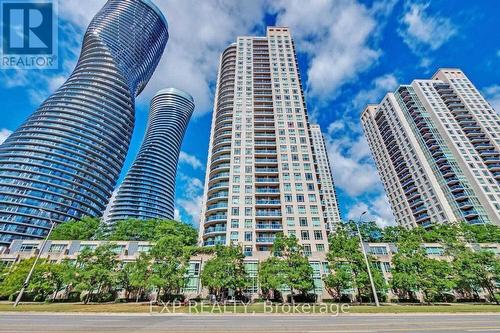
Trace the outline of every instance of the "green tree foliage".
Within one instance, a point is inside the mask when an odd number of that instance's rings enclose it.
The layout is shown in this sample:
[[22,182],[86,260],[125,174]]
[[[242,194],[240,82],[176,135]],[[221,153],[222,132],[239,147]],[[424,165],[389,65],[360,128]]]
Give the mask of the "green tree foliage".
[[77,265],[78,269],[75,273],[74,277],[76,284],[75,289],[87,293],[84,300],[85,304],[93,300],[96,295],[98,301],[104,292],[112,292],[112,288],[116,283],[118,276],[118,266],[117,255],[115,251],[116,245],[111,243],[107,243],[99,246],[94,249],[86,248],[81,251],[77,259]]
[[153,219],[148,220],[129,219],[117,222],[113,229],[109,235],[108,239],[113,240],[156,241],[165,236],[170,236],[179,239],[182,244],[186,246],[195,246],[197,239],[197,231],[191,226],[175,220]]
[[185,246],[195,246],[197,239],[197,231],[192,226],[175,220],[155,219],[144,220],[136,219],[130,219],[118,221],[111,230],[105,233],[105,228],[99,218],[84,217],[80,220],[75,220],[59,224],[54,229],[51,235],[51,240],[100,240],[123,241],[156,241],[165,236],[173,236],[180,239]]
[[134,262],[124,264],[119,272],[119,277],[118,277],[121,287],[127,292],[126,299],[132,291],[134,294],[137,303],[144,293],[150,285],[150,281],[152,274],[151,264],[152,260],[152,256],[143,252],[137,258]]
[[352,272],[349,265],[338,264],[323,278],[325,287],[330,296],[336,301],[340,301],[344,290],[349,289],[353,287]]
[[[327,257],[330,272],[324,279],[325,283],[328,283],[327,287],[331,293],[335,293],[338,298],[342,286],[348,286],[357,290],[358,301],[361,302],[364,297],[373,297],[367,269],[359,242],[359,239],[355,231],[356,227],[353,223],[337,227],[335,232],[329,239],[329,250]],[[380,297],[385,296],[387,289],[387,284],[380,270],[375,265],[375,258],[369,255],[370,268],[376,289]],[[365,230],[365,234],[369,233],[373,233],[372,226],[370,226]]]
[[314,286],[313,274],[313,270],[306,256],[304,255],[303,248],[294,236],[286,236],[280,233],[275,238],[272,249],[272,259],[271,263],[276,263],[279,277],[277,280],[290,289],[292,303],[294,300],[294,295],[298,292],[304,295],[313,290]]
[[481,251],[475,252],[467,248],[457,254],[454,258],[452,262],[456,276],[456,283],[458,291],[462,293],[465,296],[473,297],[477,299],[479,296],[479,292],[481,289],[487,292],[491,301],[495,301],[498,305],[498,300],[495,296],[495,291],[497,287],[497,281],[500,281],[500,262],[493,252],[483,250]]
[[168,299],[172,294],[179,293],[185,282],[185,275],[187,271],[189,261],[190,253],[185,246],[186,239],[178,235],[169,235],[161,238],[154,245],[150,253],[153,259],[153,263],[151,267],[151,274],[148,280],[149,285],[157,289],[158,295],[162,295]]
[[210,293],[214,294],[218,300],[222,300],[223,293],[228,289],[234,290],[237,295],[241,295],[244,288],[248,286],[249,282],[245,269],[243,260],[244,256],[240,247],[234,246],[218,246],[214,257],[210,259],[206,262],[201,275],[201,282],[203,286],[209,289]]
[[275,257],[271,257],[266,260],[260,262],[258,274],[259,281],[260,287],[264,296],[265,296],[268,301],[272,297],[283,288],[286,284],[286,276],[284,275],[285,269],[283,266],[284,262],[280,259]]
[[[65,262],[59,263],[51,263],[46,260],[42,259],[38,261],[27,288],[27,292],[31,294],[38,300],[45,300],[48,296],[52,294],[52,301],[55,297],[57,292],[61,290],[70,280],[71,273],[73,268]],[[30,258],[19,262],[10,268],[6,269],[3,281],[0,284],[0,296],[5,297],[17,293],[21,289],[26,278],[34,262],[35,258]]]
[[96,218],[88,217],[84,217],[79,220],[74,220],[63,223],[56,226],[51,234],[50,240],[80,240],[101,239],[103,238],[102,231],[100,228],[101,223],[100,219]]

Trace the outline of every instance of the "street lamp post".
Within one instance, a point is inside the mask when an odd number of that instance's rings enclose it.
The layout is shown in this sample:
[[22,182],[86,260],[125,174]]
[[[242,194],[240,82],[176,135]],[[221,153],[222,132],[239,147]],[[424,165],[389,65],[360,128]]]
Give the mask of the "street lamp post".
[[21,299],[25,290],[28,286],[36,265],[46,244],[55,225],[50,216],[45,210],[41,209],[38,209],[42,212],[47,214],[48,218],[51,223],[51,227],[39,250],[34,262],[28,274],[18,295],[13,305],[13,307],[17,307],[17,306]]
[[359,227],[362,217],[368,212],[364,211],[361,215],[358,222],[356,225],[358,235],[366,266],[369,277],[370,282],[372,291],[374,297],[375,303],[377,307],[380,307],[380,305],[377,294],[370,267],[369,263],[363,242],[361,234]]

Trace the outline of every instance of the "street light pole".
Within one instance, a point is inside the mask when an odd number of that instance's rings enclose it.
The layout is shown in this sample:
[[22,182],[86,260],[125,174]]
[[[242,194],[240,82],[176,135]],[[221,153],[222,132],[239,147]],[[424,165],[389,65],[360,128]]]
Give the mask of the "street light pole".
[[40,211],[47,214],[48,218],[51,223],[51,227],[46,237],[42,243],[41,247],[29,272],[17,297],[13,305],[13,307],[17,307],[17,306],[21,299],[25,290],[28,286],[32,275],[36,266],[37,262],[41,256],[42,252],[55,225],[50,216],[45,210],[39,208]]
[[377,307],[380,307],[380,305],[377,294],[370,267],[369,263],[363,242],[361,234],[359,227],[362,217],[368,212],[364,211],[361,215],[358,222],[356,225],[358,235],[366,266],[368,273],[372,291],[374,297],[375,303]]

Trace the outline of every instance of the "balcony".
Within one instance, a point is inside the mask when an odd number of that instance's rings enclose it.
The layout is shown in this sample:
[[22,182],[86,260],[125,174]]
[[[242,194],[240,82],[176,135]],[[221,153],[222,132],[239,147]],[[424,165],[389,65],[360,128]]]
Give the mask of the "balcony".
[[468,200],[460,202],[457,203],[460,209],[466,210],[469,209],[473,207],[472,203]]
[[279,169],[277,168],[256,168],[255,171],[255,173],[278,173],[279,171]]
[[217,215],[212,215],[207,217],[205,221],[207,222],[205,223],[212,222],[216,222],[214,221],[222,222],[226,222],[227,220],[227,215],[223,214],[215,214]]
[[256,210],[256,216],[261,217],[281,217],[282,215],[281,210]]
[[209,187],[208,190],[209,191],[210,191],[221,188],[228,188],[229,186],[229,182],[222,182],[215,184]]
[[227,155],[221,155],[215,158],[212,158],[211,162],[214,163],[220,161],[230,161],[230,156],[232,155],[228,154],[225,154]]
[[468,196],[464,193],[466,192],[459,192],[455,194],[454,193],[454,197],[456,201],[463,201],[468,199]]
[[230,174],[229,172],[222,172],[217,174],[216,174],[213,176],[209,178],[209,182],[211,182],[218,179],[225,178],[229,178]]
[[279,178],[277,177],[256,177],[255,180],[256,183],[279,183]]
[[209,227],[204,230],[204,235],[211,234],[221,233],[225,233],[226,232],[226,228],[224,227]]
[[229,192],[225,191],[220,191],[222,192],[218,192],[212,195],[207,197],[207,201],[209,201],[219,199],[227,199],[228,197]]
[[269,158],[255,158],[255,163],[258,164],[275,164],[279,161],[277,159]]
[[275,237],[258,237],[260,238],[256,238],[256,243],[263,244],[261,243],[270,244],[274,243]]
[[496,164],[500,163],[500,160],[498,156],[494,157],[482,157],[482,158],[486,165],[487,164],[492,164],[496,165]]
[[274,141],[262,141],[256,140],[255,142],[255,146],[271,146],[275,147],[276,146],[276,142]]
[[225,240],[215,240],[217,241],[212,240],[208,240],[203,243],[205,247],[206,246],[223,245],[225,245]]
[[283,230],[283,226],[281,224],[263,223],[257,223],[256,225],[256,229],[259,230]]
[[229,169],[230,167],[230,163],[222,163],[224,164],[219,164],[214,166],[214,167],[211,168],[211,172],[218,170]]
[[222,202],[220,203],[207,206],[207,211],[218,210],[225,210],[229,207],[228,206],[227,202]]
[[277,151],[276,150],[268,149],[255,149],[255,155],[276,155],[277,153]]
[[255,201],[255,204],[260,206],[261,205],[271,205],[275,206],[277,205],[281,205],[281,201],[279,200],[267,200],[259,199]]
[[258,187],[255,189],[255,193],[258,194],[279,194],[280,192],[279,188],[263,187]]

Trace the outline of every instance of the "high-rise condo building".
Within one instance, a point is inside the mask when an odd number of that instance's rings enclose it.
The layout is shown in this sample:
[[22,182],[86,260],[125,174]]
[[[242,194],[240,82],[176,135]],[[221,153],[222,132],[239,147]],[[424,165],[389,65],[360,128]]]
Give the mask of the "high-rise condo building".
[[491,223],[500,224],[500,117],[482,96],[461,70],[452,68],[441,69],[429,80],[415,80],[409,85],[402,85],[393,93],[388,93],[379,105],[368,105],[361,116],[366,136],[391,205],[396,221],[401,225],[408,227],[420,226],[427,227],[435,223],[450,223],[458,221],[465,221],[472,224]]
[[319,186],[314,164],[313,149],[308,119],[294,45],[289,29],[281,27],[268,27],[266,37],[240,37],[223,52],[220,61],[212,124],[202,212],[200,226],[200,243],[206,246],[235,243],[241,244],[246,254],[269,251],[277,233],[282,232],[288,235],[295,235],[303,246],[306,254],[325,251],[327,246],[326,225],[323,216]]
[[136,158],[119,189],[117,194],[112,203],[106,223],[112,224],[117,221],[129,218],[141,219],[158,218],[174,219],[175,178],[180,149],[186,128],[194,109],[194,102],[192,97],[186,92],[173,88],[159,90],[152,99],[148,124],[142,145]]
[[92,20],[84,36],[81,53],[75,69],[66,82],[33,113],[0,147],[0,244],[7,244],[16,238],[42,238],[50,228],[49,216],[54,222],[63,222],[86,215],[100,217],[114,188],[126,155],[134,125],[135,111],[135,98],[147,84],[159,61],[167,42],[168,34],[167,22],[158,8],[149,0],[109,0]]
[[316,168],[320,185],[320,194],[323,207],[324,218],[326,221],[326,226],[328,231],[333,230],[335,226],[341,222],[341,221],[335,187],[331,170],[331,166],[324,137],[318,124],[312,124],[310,127],[312,142],[314,150],[314,156]]

